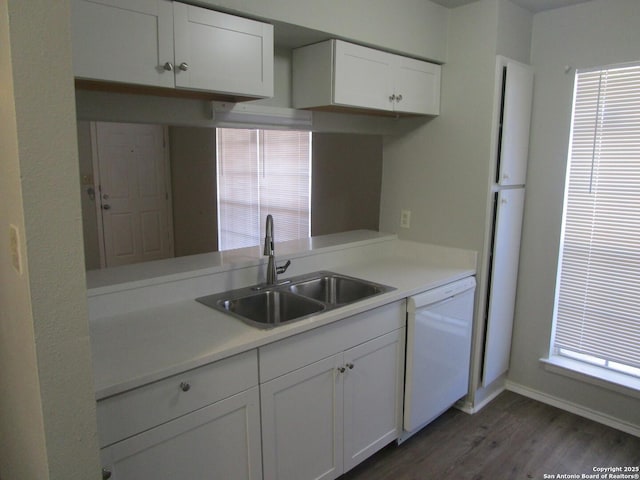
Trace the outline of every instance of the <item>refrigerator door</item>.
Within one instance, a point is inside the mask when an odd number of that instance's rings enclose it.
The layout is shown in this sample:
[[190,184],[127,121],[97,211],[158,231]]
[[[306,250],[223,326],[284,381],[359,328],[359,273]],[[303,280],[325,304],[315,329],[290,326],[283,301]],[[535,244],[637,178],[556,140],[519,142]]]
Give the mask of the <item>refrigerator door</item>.
[[497,193],[494,239],[492,252],[491,275],[489,281],[487,325],[483,374],[483,387],[488,385],[509,369],[509,363],[516,291],[521,234],[525,192],[524,188],[504,189]]
[[498,62],[503,61],[503,89],[500,118],[500,132],[498,158],[498,166],[496,174],[496,183],[502,186],[524,185],[526,180],[526,167],[528,155],[530,122],[531,118],[533,87],[533,72],[531,67],[501,57]]

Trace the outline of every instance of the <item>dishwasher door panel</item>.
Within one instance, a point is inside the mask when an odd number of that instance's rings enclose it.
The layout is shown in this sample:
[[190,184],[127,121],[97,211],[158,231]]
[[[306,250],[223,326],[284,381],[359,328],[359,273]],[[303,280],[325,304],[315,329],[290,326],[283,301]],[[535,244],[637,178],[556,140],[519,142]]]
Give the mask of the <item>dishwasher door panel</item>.
[[425,425],[442,413],[468,392],[474,289],[470,290],[429,305],[415,307],[415,313],[410,312],[408,316],[404,427],[405,431],[411,432]]

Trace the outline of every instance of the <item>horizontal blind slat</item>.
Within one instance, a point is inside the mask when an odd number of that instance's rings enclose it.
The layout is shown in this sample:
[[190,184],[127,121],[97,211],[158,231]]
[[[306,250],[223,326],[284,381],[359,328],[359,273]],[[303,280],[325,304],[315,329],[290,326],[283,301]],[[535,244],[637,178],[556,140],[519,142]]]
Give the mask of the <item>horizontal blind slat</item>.
[[556,313],[554,350],[562,349],[640,368],[640,65],[577,73],[570,151],[566,206],[564,214],[563,240]]

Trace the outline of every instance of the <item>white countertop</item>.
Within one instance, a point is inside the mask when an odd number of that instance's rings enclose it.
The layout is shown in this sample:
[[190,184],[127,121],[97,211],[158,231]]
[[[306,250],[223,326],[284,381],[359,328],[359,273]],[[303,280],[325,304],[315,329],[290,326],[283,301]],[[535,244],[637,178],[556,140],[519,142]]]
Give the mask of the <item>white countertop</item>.
[[[190,298],[128,312],[91,319],[90,325],[95,391],[98,400],[157,380],[297,334],[468,276],[475,274],[475,253],[452,249],[453,257],[443,258],[443,247],[436,247],[436,252],[426,251],[421,244],[393,240],[387,244],[389,252],[381,258],[373,258],[348,264],[341,257],[338,265],[327,265],[317,269],[328,270],[392,286],[397,289],[287,325],[265,330],[254,328],[233,317],[214,310]],[[457,253],[465,258],[452,261]]]

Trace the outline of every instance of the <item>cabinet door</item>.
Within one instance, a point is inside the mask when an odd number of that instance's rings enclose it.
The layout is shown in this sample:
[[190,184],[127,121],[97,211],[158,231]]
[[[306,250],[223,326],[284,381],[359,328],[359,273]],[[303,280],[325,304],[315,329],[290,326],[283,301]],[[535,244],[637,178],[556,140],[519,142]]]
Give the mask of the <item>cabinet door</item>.
[[165,62],[173,62],[173,18],[171,2],[164,0],[72,0],[72,38],[74,75],[79,78],[167,87],[174,87],[174,73],[163,68]]
[[529,144],[529,136],[533,89],[533,73],[531,67],[507,60],[502,71],[503,77],[503,89],[501,117],[501,131],[499,160],[499,171],[496,179],[497,183],[504,186],[511,185],[524,185],[526,180],[526,172]]
[[103,468],[112,471],[112,480],[138,480],[145,479],[164,480],[187,479],[236,479],[259,480],[262,476],[258,386],[203,408],[147,431],[102,449]]
[[208,90],[241,95],[265,97],[273,96],[273,27],[267,24],[180,3],[174,3],[175,60],[176,66],[176,87],[198,90]]
[[483,385],[487,386],[508,370],[509,366],[512,333],[516,294],[521,234],[525,192],[524,187],[500,191],[497,195],[496,206],[497,211],[493,245],[491,276],[489,287],[488,311],[483,378]]
[[346,472],[398,437],[401,424],[403,371],[402,357],[404,350],[404,327],[344,352],[344,363],[347,368],[344,374],[344,471]]
[[426,62],[408,58],[396,56],[397,64],[395,71],[395,80],[394,89],[396,101],[393,108],[398,112],[435,115],[440,114],[440,98],[441,66]]
[[260,385],[261,401],[264,474],[265,480],[307,480],[332,479],[338,477],[342,471],[342,375],[337,368],[342,368],[342,354],[337,354]]
[[392,71],[393,55],[376,50],[340,41],[335,41],[334,76],[334,104],[390,111],[393,107],[393,102],[391,98],[393,92]]

